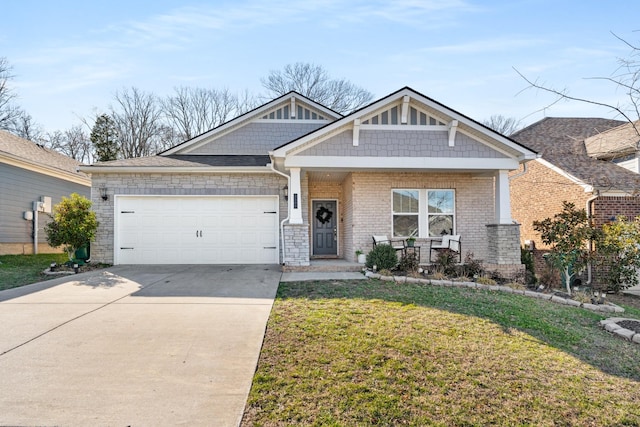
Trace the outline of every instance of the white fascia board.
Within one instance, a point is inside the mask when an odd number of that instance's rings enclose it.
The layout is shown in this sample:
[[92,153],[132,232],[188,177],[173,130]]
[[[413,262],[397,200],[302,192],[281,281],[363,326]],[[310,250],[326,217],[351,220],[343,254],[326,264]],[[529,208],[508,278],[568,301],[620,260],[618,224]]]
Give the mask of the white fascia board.
[[541,158],[537,158],[536,161],[576,184],[582,187],[586,193],[592,193],[594,190],[593,186],[586,183],[582,180],[569,173],[564,170]]
[[7,153],[2,153],[0,156],[0,163],[2,163],[44,175],[86,186],[91,187],[91,178],[80,176],[66,171],[45,165],[33,163]]
[[[522,153],[522,159],[529,159],[531,160],[536,158],[536,153],[533,152],[505,137],[496,132],[491,131],[458,113],[441,104],[437,104],[421,95],[413,92],[413,98],[437,111],[442,111],[454,120],[458,120],[460,124],[462,124],[501,143],[518,152]],[[461,131],[460,126],[457,131]]]
[[[295,153],[295,149],[306,144],[315,139],[323,139],[327,138],[329,133],[351,122],[355,119],[363,117],[396,100],[402,100],[407,96],[439,112],[448,116],[448,119],[443,121],[457,120],[462,124],[516,151],[521,156],[517,156],[520,161],[536,159],[537,155],[533,152],[494,132],[488,130],[462,115],[453,111],[442,104],[438,104],[417,93],[412,90],[406,88],[394,94],[394,98],[385,97],[374,103],[354,113],[336,121],[315,132],[303,137],[292,143],[278,149],[273,152],[274,157],[284,157],[290,154]],[[513,154],[509,154],[492,144],[490,144],[491,147],[502,152],[510,157],[514,157]],[[407,130],[415,130],[415,128],[404,125],[397,125],[395,129],[407,127]],[[465,134],[477,140],[478,136],[466,132]],[[462,132],[465,130],[459,126],[457,131]],[[379,125],[366,125],[369,126],[381,126]]]
[[604,197],[624,197],[635,196],[634,192],[630,192],[622,190],[617,190],[603,189],[598,191],[598,195]]
[[204,173],[208,174],[217,173],[215,174],[228,173],[273,173],[268,167],[264,166],[240,167],[171,167],[167,166],[159,167],[138,167],[116,166],[111,167],[103,166],[84,166],[79,168],[79,170],[88,174],[102,174],[129,173],[148,174],[152,173],[163,174],[181,173],[190,174],[200,174]]
[[519,162],[513,159],[497,158],[438,158],[404,157],[360,157],[338,156],[294,156],[286,158],[284,166],[288,168],[294,167],[307,168],[340,169],[404,169],[409,170],[413,169],[462,170],[516,170],[519,166]]

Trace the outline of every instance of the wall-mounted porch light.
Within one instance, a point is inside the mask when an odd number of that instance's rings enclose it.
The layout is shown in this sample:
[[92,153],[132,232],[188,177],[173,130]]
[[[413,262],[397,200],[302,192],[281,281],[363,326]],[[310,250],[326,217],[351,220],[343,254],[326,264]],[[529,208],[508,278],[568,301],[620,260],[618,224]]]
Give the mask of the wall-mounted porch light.
[[283,189],[283,193],[284,195],[285,201],[288,201],[289,193],[288,185],[285,185]]
[[100,194],[101,197],[103,201],[109,200],[108,199],[109,197],[107,192],[107,188],[103,186],[99,188]]

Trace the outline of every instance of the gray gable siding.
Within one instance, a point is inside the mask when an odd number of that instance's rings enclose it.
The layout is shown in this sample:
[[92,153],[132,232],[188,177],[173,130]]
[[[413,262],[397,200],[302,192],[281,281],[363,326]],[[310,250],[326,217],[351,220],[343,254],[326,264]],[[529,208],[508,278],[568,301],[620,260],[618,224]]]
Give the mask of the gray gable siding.
[[280,122],[270,123],[263,122],[257,123],[250,123],[234,131],[196,149],[187,154],[235,155],[256,155],[265,154],[269,151],[298,138],[325,125],[321,123],[296,123],[293,119],[290,123],[284,123]]
[[[23,219],[23,212],[32,210],[32,202],[39,200],[41,195],[52,197],[52,205],[59,203],[62,196],[68,197],[71,193],[75,192],[90,199],[90,187],[74,183],[5,164],[0,163],[0,243],[27,243],[32,242],[32,222]],[[47,242],[43,230],[44,225],[48,220],[48,215],[39,213],[39,243]]]
[[448,131],[417,131],[365,130],[361,129],[359,133],[359,146],[353,146],[353,130],[345,131],[298,154],[306,156],[402,157],[420,157],[493,158],[506,158],[507,156],[461,133],[457,133],[454,147],[448,147]]

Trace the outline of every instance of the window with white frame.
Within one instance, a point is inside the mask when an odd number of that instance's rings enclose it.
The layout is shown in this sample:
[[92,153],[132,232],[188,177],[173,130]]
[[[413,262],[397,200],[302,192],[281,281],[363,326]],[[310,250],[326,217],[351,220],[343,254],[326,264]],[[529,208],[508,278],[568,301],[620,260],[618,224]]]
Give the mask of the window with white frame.
[[393,236],[405,236],[418,235],[419,227],[419,190],[393,190]]
[[455,203],[453,190],[428,190],[427,195],[428,204],[427,215],[428,233],[429,237],[438,237],[447,234],[454,234],[454,211]]
[[455,190],[447,189],[430,190],[426,189],[393,189],[392,194],[393,237],[400,237],[414,236],[419,237],[439,237],[445,234],[455,234]]

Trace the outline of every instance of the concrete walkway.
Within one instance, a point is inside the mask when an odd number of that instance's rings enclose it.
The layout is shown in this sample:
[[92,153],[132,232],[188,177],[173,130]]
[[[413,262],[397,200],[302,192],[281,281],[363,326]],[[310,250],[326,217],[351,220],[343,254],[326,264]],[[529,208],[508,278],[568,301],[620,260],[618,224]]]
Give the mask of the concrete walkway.
[[281,275],[278,266],[122,266],[0,292],[0,425],[77,425],[110,426],[169,425],[236,426],[240,422],[258,359],[267,322]]

